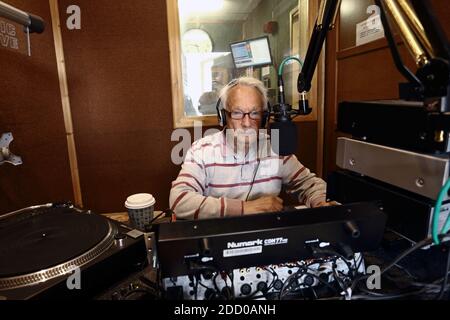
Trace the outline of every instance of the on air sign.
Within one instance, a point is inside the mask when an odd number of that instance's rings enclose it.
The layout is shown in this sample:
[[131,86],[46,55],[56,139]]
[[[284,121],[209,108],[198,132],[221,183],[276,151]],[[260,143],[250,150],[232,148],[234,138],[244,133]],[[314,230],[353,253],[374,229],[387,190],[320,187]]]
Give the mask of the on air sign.
[[19,41],[17,37],[16,27],[12,24],[3,20],[0,20],[0,46],[3,47],[11,49],[18,50],[19,48]]

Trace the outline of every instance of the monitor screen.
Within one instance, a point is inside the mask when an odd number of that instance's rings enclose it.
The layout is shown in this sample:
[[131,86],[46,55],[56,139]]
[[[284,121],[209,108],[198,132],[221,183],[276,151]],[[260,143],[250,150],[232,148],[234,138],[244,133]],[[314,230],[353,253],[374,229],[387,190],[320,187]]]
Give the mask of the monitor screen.
[[270,65],[272,64],[272,59],[268,36],[231,43],[230,45],[234,63],[236,68],[240,68],[253,67],[257,66],[260,67]]

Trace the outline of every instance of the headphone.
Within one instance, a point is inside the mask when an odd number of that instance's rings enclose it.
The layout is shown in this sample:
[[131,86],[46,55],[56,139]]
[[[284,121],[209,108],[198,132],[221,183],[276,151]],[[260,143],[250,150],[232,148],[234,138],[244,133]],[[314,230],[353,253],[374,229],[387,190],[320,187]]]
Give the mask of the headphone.
[[[219,124],[222,127],[226,127],[227,123],[227,117],[225,107],[221,107],[222,103],[222,100],[220,96],[217,102],[216,107],[216,108]],[[267,125],[270,119],[270,113],[271,107],[269,102],[267,102],[268,107],[268,111],[263,111],[263,115],[261,119],[261,128],[266,128]],[[233,87],[238,84],[238,83],[237,79],[231,81],[228,85],[228,86]]]

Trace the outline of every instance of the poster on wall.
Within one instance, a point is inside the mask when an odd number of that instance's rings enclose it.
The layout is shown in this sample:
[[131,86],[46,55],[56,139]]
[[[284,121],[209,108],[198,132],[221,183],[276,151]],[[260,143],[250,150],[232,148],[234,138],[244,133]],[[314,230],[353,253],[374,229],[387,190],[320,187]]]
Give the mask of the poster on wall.
[[356,25],[356,46],[358,46],[380,39],[384,37],[384,31],[380,16],[381,15],[377,14],[372,16],[366,20]]

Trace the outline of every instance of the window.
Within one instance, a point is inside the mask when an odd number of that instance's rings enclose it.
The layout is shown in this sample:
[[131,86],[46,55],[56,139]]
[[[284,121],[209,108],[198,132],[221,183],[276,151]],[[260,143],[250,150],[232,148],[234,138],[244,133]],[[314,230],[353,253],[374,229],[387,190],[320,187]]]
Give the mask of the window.
[[[310,18],[307,13],[312,11],[315,17],[316,0],[167,0],[173,102],[174,128],[192,127],[195,121],[202,121],[203,125],[210,126],[217,125],[216,106],[220,91],[232,78],[247,75],[263,80],[268,90],[270,104],[276,103],[277,87],[277,67],[285,57],[293,55],[304,55],[309,41],[309,31],[315,20]],[[246,40],[268,38],[273,64],[268,66],[264,63],[251,67],[236,68],[231,51],[231,45]],[[292,102],[295,108],[298,94],[295,89],[296,80],[300,68],[292,64],[285,68],[285,85],[289,87],[286,93],[291,96],[287,101]],[[299,121],[317,121],[317,114],[315,110],[312,115]]]

